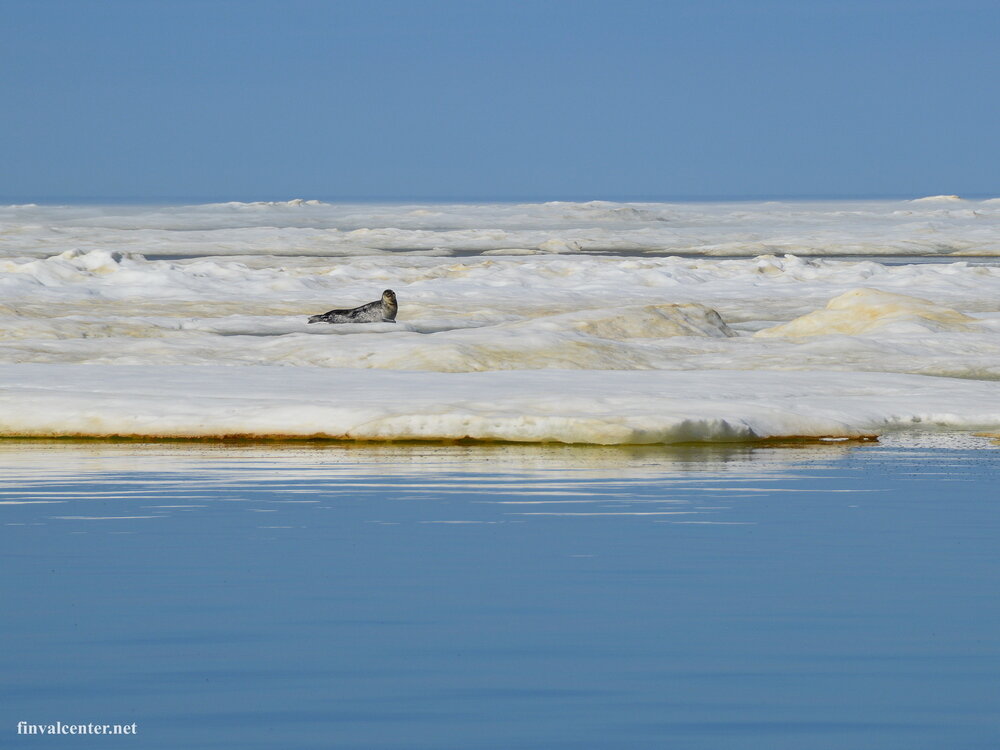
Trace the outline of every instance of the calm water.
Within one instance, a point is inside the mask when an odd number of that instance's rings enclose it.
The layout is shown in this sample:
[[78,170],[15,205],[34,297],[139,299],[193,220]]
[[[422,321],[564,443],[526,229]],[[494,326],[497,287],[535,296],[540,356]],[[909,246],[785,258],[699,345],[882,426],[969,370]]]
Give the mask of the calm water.
[[[999,452],[984,439],[797,448],[664,449],[500,448],[402,446],[393,448],[0,444],[0,602],[0,748],[391,748],[395,749],[816,748],[995,748],[1000,746],[1000,512],[996,482]],[[19,722],[138,723],[138,737],[17,737]]]

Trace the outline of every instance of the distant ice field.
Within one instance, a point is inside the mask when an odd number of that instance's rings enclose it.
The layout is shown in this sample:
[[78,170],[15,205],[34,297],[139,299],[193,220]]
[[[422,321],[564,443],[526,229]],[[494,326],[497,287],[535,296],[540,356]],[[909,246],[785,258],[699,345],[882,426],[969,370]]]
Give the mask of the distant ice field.
[[[1000,431],[1000,200],[971,201],[941,196],[908,202],[671,204],[334,205],[311,201],[187,206],[0,206],[0,435],[187,437],[319,436],[346,439],[457,439],[614,444],[749,440],[786,437],[855,437],[907,429]],[[400,299],[397,323],[309,325],[308,315],[373,301],[389,287]]]
[[299,199],[285,202],[223,203],[184,206],[56,206],[28,204],[0,207],[0,256],[47,256],[68,249],[100,249],[160,256],[240,255],[347,256],[405,252],[443,256],[501,253],[534,254],[629,252],[662,255],[756,256],[761,254],[840,255],[1000,256],[1000,198],[973,201],[945,195],[906,201],[665,203],[568,202],[481,204],[335,204]]

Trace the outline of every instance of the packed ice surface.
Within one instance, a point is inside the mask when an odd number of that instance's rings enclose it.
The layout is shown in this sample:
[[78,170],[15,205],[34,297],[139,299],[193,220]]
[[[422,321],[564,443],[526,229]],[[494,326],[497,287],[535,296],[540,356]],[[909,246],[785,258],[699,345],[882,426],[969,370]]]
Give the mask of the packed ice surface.
[[[912,202],[797,204],[570,204],[442,206],[344,206],[305,201],[177,207],[7,207],[0,213],[0,434],[216,436],[221,435],[324,435],[362,439],[452,438],[609,443],[864,435],[906,427],[993,430],[1000,427],[1000,337],[1000,203],[939,196]],[[307,324],[308,315],[370,303],[391,287],[400,301],[396,324]]]

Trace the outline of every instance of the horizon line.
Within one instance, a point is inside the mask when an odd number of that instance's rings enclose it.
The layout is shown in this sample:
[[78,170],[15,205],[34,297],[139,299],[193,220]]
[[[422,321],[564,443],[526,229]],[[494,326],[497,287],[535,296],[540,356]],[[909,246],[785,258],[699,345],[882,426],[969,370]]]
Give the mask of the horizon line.
[[317,200],[327,203],[365,203],[369,204],[442,203],[466,204],[495,203],[536,203],[559,202],[583,203],[595,201],[618,203],[709,203],[782,201],[787,202],[832,201],[902,201],[930,197],[955,195],[964,200],[985,200],[1000,197],[1000,193],[983,193],[959,194],[943,192],[939,193],[813,194],[752,194],[658,195],[622,195],[610,197],[585,195],[450,196],[446,195],[430,196],[405,195],[383,196],[359,195],[311,196],[304,194],[287,197],[216,196],[208,195],[154,195],[134,196],[30,195],[0,196],[0,202],[8,205],[29,204],[64,205],[68,204],[111,205],[174,205],[180,203],[192,205],[234,202],[246,203],[261,202],[281,203],[296,200]]

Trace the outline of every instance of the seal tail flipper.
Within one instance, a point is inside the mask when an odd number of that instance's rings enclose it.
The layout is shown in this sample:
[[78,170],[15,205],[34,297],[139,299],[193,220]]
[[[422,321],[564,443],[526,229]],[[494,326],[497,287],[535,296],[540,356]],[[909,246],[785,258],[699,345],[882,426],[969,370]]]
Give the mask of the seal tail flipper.
[[326,320],[323,314],[313,315],[308,319],[308,323],[313,323],[322,322]]

